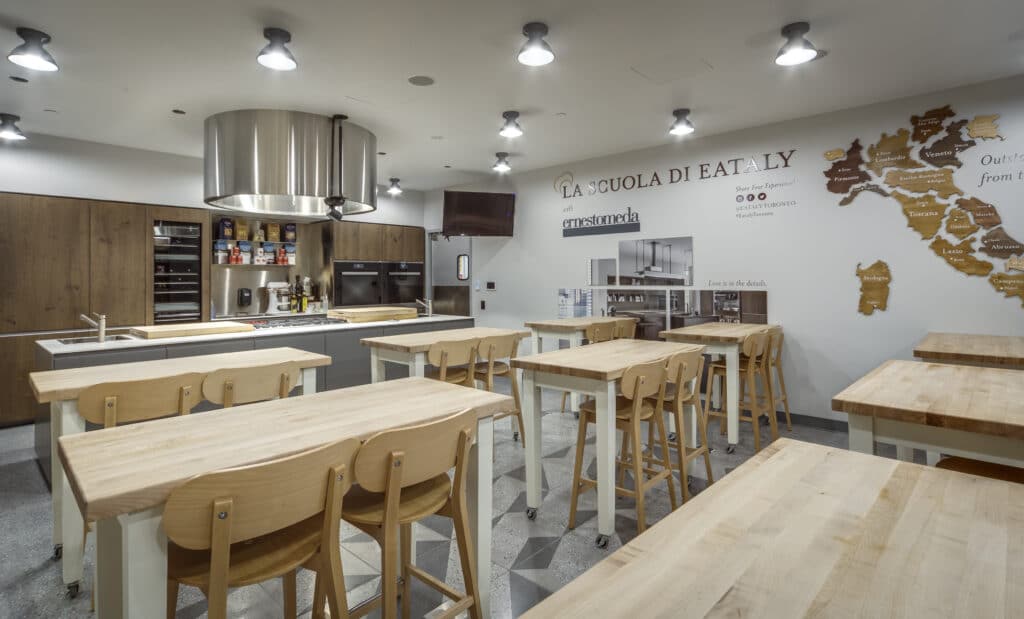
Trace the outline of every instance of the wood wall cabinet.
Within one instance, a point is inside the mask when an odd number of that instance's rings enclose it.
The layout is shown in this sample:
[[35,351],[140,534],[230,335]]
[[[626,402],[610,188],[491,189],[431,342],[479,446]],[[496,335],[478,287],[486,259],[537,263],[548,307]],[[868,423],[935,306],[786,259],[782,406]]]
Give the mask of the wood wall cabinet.
[[147,207],[135,204],[103,202],[93,202],[90,206],[90,274],[89,311],[107,315],[107,326],[132,326],[146,324],[146,282],[152,280],[147,264],[147,246],[151,244],[151,230],[148,226]]
[[51,334],[42,336],[36,335],[17,335],[0,337],[0,427],[29,422],[34,419],[38,407],[28,381],[28,373],[35,370],[35,340],[40,339],[47,339],[59,336]]
[[417,262],[424,262],[425,250],[425,233],[423,227],[402,226],[346,221],[332,223],[333,245],[333,258],[337,260],[392,261]]
[[388,261],[417,262],[423,262],[425,254],[425,233],[423,228],[408,226],[387,225],[383,234],[383,260]]
[[208,321],[210,317],[210,266],[212,262],[212,241],[214,237],[212,233],[212,212],[205,209],[150,205],[147,209],[146,258],[145,324],[153,324],[154,307],[153,288],[153,226],[155,221],[166,221],[201,224],[202,241],[200,246],[202,291],[200,307],[202,321]]

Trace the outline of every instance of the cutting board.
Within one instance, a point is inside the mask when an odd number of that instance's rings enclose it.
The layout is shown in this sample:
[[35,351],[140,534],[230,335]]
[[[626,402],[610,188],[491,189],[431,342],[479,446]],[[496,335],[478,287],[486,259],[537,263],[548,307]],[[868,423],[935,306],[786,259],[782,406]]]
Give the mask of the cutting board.
[[217,321],[212,322],[188,323],[134,327],[130,329],[130,334],[143,339],[154,339],[208,335],[243,332],[255,330],[252,324],[229,321]]
[[328,310],[328,317],[354,323],[380,321],[413,319],[418,317],[417,309],[408,307],[378,306],[380,307],[352,308],[343,308]]

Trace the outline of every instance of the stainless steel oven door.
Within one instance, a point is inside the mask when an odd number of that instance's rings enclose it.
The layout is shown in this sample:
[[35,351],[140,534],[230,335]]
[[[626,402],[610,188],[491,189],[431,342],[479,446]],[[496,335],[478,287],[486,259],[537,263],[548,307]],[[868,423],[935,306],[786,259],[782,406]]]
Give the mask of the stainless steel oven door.
[[382,303],[381,268],[380,263],[358,262],[334,262],[334,307],[369,305],[377,305]]

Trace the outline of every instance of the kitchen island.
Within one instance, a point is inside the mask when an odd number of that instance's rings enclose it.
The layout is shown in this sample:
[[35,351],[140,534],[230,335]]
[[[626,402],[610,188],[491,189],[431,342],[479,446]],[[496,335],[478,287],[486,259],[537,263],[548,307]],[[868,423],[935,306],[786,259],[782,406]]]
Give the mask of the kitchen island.
[[[149,339],[120,337],[102,342],[69,342],[58,339],[42,340],[36,343],[35,370],[54,370],[242,351],[289,347],[330,356],[332,364],[316,369],[316,391],[323,391],[370,383],[370,350],[360,345],[362,338],[410,334],[430,331],[474,327],[474,318],[463,316],[435,315],[405,320],[356,323],[325,321],[315,324],[277,326],[241,332]],[[35,449],[39,465],[49,483],[51,475],[50,432],[50,406],[39,405],[35,421]],[[387,380],[408,376],[407,368],[389,364],[386,371]],[[214,405],[202,403],[195,411],[212,410]],[[289,320],[287,316],[270,320]]]

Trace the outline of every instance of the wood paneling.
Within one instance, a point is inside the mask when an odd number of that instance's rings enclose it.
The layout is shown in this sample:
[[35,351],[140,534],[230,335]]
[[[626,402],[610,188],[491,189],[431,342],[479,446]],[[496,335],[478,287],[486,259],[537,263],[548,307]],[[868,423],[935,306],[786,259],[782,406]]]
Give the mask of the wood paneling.
[[0,337],[0,427],[30,422],[35,418],[37,405],[28,380],[28,373],[35,369],[35,349],[34,342],[38,339],[57,337],[51,334],[42,336],[36,335],[12,336]]
[[87,202],[73,199],[3,193],[0,198],[0,254],[5,261],[0,298],[0,333],[8,333],[55,329],[67,329],[79,326],[78,315],[89,310],[89,210]]
[[147,245],[151,243],[146,206],[122,203],[94,202],[90,205],[90,261],[89,311],[107,315],[107,326],[127,326],[144,324],[146,320],[147,281],[151,280],[151,266],[147,268]]
[[210,321],[210,267],[212,260],[212,212],[204,209],[160,206],[149,206],[146,236],[146,295],[145,324],[153,324],[153,257],[152,224],[155,220],[195,223],[201,224],[202,245],[200,249],[202,281],[201,321]]
[[384,225],[378,224],[345,221],[333,223],[334,260],[355,260],[378,261],[383,260],[383,243]]
[[423,227],[384,225],[382,234],[383,242],[383,261],[423,262],[425,254],[425,233]]

